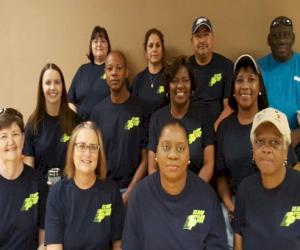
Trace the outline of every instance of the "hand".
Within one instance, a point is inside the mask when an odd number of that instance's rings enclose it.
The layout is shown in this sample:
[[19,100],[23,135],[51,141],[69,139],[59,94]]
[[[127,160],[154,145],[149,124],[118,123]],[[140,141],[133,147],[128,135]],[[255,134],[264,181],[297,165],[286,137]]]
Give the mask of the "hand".
[[128,201],[130,193],[130,189],[128,187],[127,191],[122,194],[122,197],[124,205],[127,206],[128,205]]

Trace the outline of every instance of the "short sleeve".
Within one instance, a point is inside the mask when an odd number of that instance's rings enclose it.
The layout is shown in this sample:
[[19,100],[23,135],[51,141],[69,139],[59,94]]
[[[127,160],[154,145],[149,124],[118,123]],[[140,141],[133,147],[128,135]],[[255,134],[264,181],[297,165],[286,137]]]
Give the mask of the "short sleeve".
[[125,250],[137,250],[142,249],[141,239],[140,237],[139,222],[140,220],[138,219],[139,215],[139,211],[136,193],[136,189],[134,189],[129,199],[128,208],[126,214],[126,216],[124,230],[122,238],[122,249]]
[[229,98],[230,97],[232,81],[233,79],[233,72],[234,74],[233,67],[233,63],[230,61],[228,61],[225,66],[225,73],[226,71],[224,82],[224,94],[223,99]]
[[158,142],[158,133],[160,132],[156,130],[158,130],[156,122],[156,113],[154,113],[151,117],[149,126],[149,130],[148,147],[147,145],[148,150],[155,152],[156,152],[156,150]]
[[29,124],[27,124],[25,128],[25,139],[24,143],[23,154],[26,156],[30,156],[34,157],[35,155],[35,154],[34,136],[32,132]]
[[112,233],[112,241],[114,241],[121,240],[123,229],[124,224],[125,210],[122,198],[119,190],[116,185],[115,187],[114,185],[113,202],[112,221],[111,227]]
[[79,68],[76,73],[73,79],[70,87],[68,91],[68,98],[69,102],[74,103],[72,104],[77,104],[78,102],[77,93],[76,95],[77,91],[76,90],[80,81],[80,76],[81,72],[80,68]]
[[45,227],[45,220],[46,208],[46,204],[48,193],[48,186],[46,182],[43,177],[39,174],[40,175],[39,180],[39,228],[44,229]]
[[48,197],[46,208],[47,211],[45,220],[46,238],[46,244],[61,244],[63,243],[64,235],[64,220],[62,204],[63,203],[59,198],[59,192],[61,184],[61,182],[59,182],[51,188]]
[[245,200],[243,189],[243,184],[241,184],[238,189],[236,195],[235,209],[233,223],[233,228],[234,232],[242,236],[242,230],[245,223],[245,209],[244,198]]
[[222,122],[218,128],[217,130],[216,137],[216,170],[217,174],[223,173],[226,168],[226,165],[223,152],[224,136],[224,123]]

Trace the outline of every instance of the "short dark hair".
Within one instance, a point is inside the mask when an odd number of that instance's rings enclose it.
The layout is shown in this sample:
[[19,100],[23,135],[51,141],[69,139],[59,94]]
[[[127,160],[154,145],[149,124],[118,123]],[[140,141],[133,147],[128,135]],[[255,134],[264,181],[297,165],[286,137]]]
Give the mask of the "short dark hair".
[[87,55],[88,59],[93,63],[94,63],[94,56],[92,52],[92,48],[91,45],[93,40],[98,37],[103,38],[107,41],[108,45],[108,52],[109,54],[111,50],[111,46],[108,34],[105,28],[104,28],[100,26],[95,26],[91,34],[89,45],[89,53]]
[[261,94],[259,94],[257,99],[258,105],[258,109],[261,110],[266,108],[270,106],[269,105],[265,87],[262,75],[255,69],[254,65],[250,63],[251,64],[245,64],[239,67],[238,68],[234,73],[234,76],[231,85],[231,91],[230,96],[228,101],[229,105],[234,111],[236,114],[238,111],[238,105],[234,96],[234,88],[235,82],[239,73],[241,69],[245,69],[249,67],[252,68],[255,73],[258,77],[259,81],[260,89]]
[[3,108],[1,109],[0,110],[0,130],[10,127],[14,122],[16,123],[22,132],[23,134],[24,130],[24,125],[23,116],[20,112],[13,108]]
[[185,56],[178,56],[180,57],[176,57],[171,64],[167,65],[164,72],[165,76],[165,92],[168,93],[169,93],[169,85],[176,75],[179,69],[183,67],[187,69],[191,83],[191,91],[194,91],[196,88],[196,84],[194,76],[191,65],[190,64],[187,57]]
[[152,34],[156,34],[160,39],[162,45],[163,51],[164,53],[165,49],[164,42],[164,37],[163,33],[159,30],[155,28],[152,28],[148,30],[145,35],[144,42],[144,50],[146,51],[149,38]]
[[122,52],[118,50],[113,50],[115,51],[111,51],[107,56],[107,59],[109,55],[116,54],[122,58],[125,68],[127,68],[127,60],[125,56]]

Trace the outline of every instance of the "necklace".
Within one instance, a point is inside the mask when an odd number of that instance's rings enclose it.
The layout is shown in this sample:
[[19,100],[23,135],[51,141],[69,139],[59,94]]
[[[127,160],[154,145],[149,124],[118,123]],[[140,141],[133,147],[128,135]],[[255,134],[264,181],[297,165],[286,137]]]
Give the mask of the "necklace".
[[155,80],[158,78],[159,74],[160,73],[158,73],[153,76],[152,76],[151,72],[149,75],[150,83],[150,87],[153,88],[154,86]]

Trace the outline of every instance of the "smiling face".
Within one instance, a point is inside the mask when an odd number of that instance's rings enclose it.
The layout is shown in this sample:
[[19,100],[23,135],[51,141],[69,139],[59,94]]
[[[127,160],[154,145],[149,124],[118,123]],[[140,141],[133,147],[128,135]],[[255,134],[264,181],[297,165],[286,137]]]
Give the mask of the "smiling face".
[[107,40],[103,37],[98,35],[91,41],[91,45],[92,55],[93,53],[95,63],[103,63],[108,53],[108,44]]
[[94,145],[99,145],[97,134],[92,129],[82,128],[79,132],[75,141],[74,149],[73,153],[73,157],[75,168],[75,175],[78,174],[96,175],[95,171],[98,163],[99,152],[97,151],[91,150],[97,146]]
[[171,124],[164,128],[161,134],[157,148],[157,160],[162,181],[175,182],[186,178],[187,169],[189,160],[189,149],[186,132],[185,133],[184,129],[177,125]]
[[194,53],[196,56],[197,57],[203,58],[210,57],[212,53],[213,43],[214,38],[213,34],[209,29],[209,28],[202,24],[192,36],[192,45]]
[[16,122],[13,122],[8,128],[4,128],[0,130],[0,158],[2,162],[20,160],[22,153],[23,146],[24,142],[24,136],[19,126],[18,126]]
[[259,77],[252,67],[248,67],[246,68],[240,68],[239,72],[234,83],[234,95],[239,108],[246,110],[251,108],[255,106],[258,111],[258,101],[257,101],[260,89]]
[[191,80],[189,76],[189,73],[187,68],[183,66],[181,66],[178,70],[174,78],[173,78],[169,84],[169,88],[171,103],[173,105],[180,106],[189,105],[189,101],[191,93]]
[[287,158],[288,148],[284,143],[283,137],[275,126],[271,122],[263,123],[257,127],[254,134],[255,134],[253,145],[253,156],[256,164],[262,176],[275,176],[280,175],[284,167],[284,162]]
[[271,28],[270,32],[268,36],[268,43],[271,49],[273,57],[277,60],[282,62],[286,61],[291,57],[293,52],[292,49],[295,39],[295,35],[294,35],[292,27],[281,24],[278,25],[278,26]]
[[45,72],[42,79],[42,87],[45,99],[46,106],[47,105],[60,105],[61,101],[62,91],[63,86],[62,85],[62,80],[60,75],[59,72],[53,69],[49,69],[45,71]]
[[146,52],[145,50],[146,57],[149,63],[154,64],[160,64],[162,60],[163,53],[163,49],[162,42],[160,38],[157,34],[154,33],[150,35],[148,41],[147,40]]

